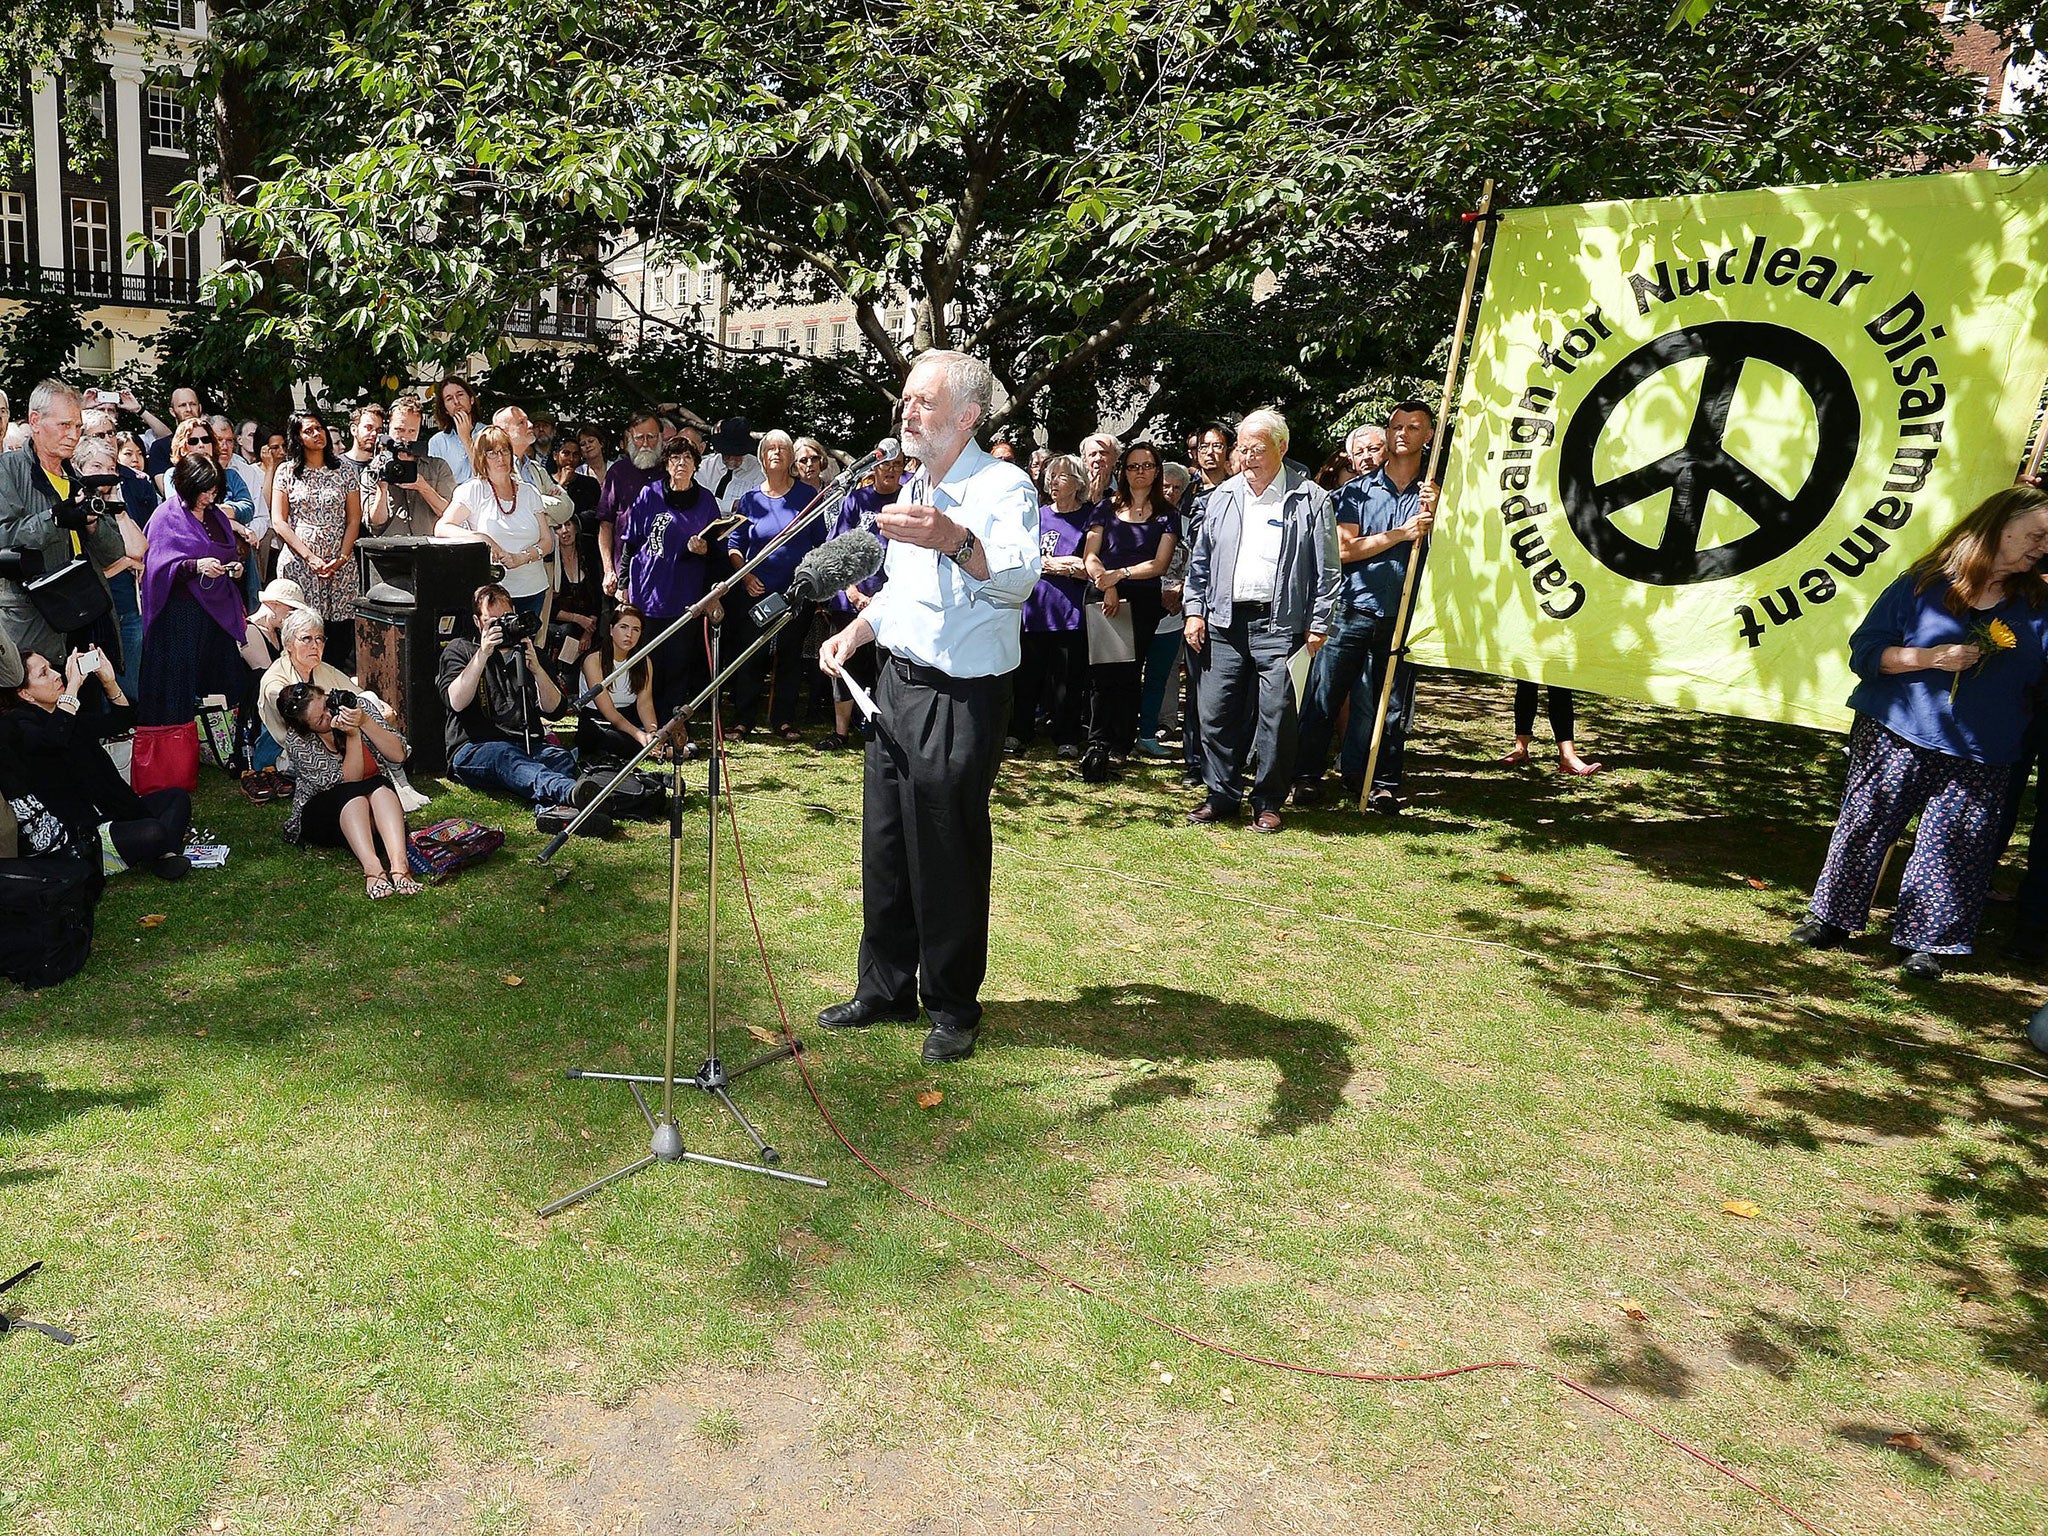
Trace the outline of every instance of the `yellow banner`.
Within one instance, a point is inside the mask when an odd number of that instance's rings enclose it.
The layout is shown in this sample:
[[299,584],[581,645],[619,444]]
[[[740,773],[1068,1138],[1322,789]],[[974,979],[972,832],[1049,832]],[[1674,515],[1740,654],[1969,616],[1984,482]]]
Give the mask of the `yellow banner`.
[[1413,659],[1717,713],[1846,730],[1849,636],[1885,585],[1985,496],[2012,482],[2048,373],[2048,171],[1960,173],[1853,184],[1507,212],[1498,226],[1440,514],[1412,631]]

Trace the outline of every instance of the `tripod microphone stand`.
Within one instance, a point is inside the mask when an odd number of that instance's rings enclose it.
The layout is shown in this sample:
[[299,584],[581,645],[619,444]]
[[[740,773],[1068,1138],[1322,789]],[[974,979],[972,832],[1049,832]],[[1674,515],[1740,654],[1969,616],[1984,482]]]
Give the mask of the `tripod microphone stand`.
[[[708,687],[674,716],[543,851],[541,861],[550,861],[582,819],[709,700],[711,745],[706,793],[707,819],[706,1055],[694,1076],[678,1080],[676,1066],[683,798],[680,754],[671,753],[670,868],[664,1057],[660,1076],[569,1068],[565,1075],[572,1079],[626,1083],[650,1130],[649,1153],[539,1208],[544,1219],[658,1163],[691,1162],[819,1188],[828,1188],[827,1180],[781,1169],[779,1152],[767,1141],[734,1100],[730,1091],[733,1080],[799,1053],[801,1042],[788,1041],[728,1069],[718,1053],[718,970],[719,800],[722,765],[719,692],[727,678],[774,638],[790,619],[786,612],[765,628],[723,674],[719,667],[719,624],[711,625],[711,680]],[[715,1097],[755,1146],[758,1165],[686,1150],[674,1113],[674,1096],[679,1082]],[[649,1108],[642,1086],[659,1084],[661,1091],[659,1115]]]

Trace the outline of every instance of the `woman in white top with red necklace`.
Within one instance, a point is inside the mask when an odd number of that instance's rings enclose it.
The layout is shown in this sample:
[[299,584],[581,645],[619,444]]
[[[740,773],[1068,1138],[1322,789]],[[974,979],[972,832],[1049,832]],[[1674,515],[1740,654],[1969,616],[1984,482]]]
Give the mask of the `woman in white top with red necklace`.
[[486,541],[503,573],[502,583],[518,611],[540,617],[552,586],[548,561],[554,549],[553,534],[544,520],[539,492],[516,476],[514,453],[506,432],[494,426],[481,429],[474,438],[472,458],[478,475],[460,486],[436,526],[437,537]]

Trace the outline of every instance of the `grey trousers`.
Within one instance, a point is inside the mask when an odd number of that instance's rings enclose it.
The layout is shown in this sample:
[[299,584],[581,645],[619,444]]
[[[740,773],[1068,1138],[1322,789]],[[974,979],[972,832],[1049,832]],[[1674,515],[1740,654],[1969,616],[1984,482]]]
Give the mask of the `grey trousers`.
[[1302,642],[1299,637],[1270,627],[1263,617],[1237,620],[1226,628],[1211,627],[1201,651],[1188,653],[1196,682],[1208,795],[1217,806],[1235,808],[1244,797],[1242,781],[1248,757],[1257,757],[1257,774],[1249,797],[1254,812],[1281,809],[1289,793],[1298,732],[1296,703],[1286,661]]

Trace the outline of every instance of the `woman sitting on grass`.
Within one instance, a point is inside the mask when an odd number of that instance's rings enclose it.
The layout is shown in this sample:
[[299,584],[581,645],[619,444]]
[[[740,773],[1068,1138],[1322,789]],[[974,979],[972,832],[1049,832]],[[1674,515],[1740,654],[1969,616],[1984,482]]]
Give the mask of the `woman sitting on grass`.
[[657,728],[650,657],[635,654],[644,632],[644,615],[631,603],[620,603],[603,644],[582,659],[583,687],[593,687],[630,657],[633,666],[579,710],[576,744],[582,766],[623,763],[637,754]]
[[278,709],[286,728],[285,749],[295,783],[293,807],[283,832],[288,841],[349,849],[359,859],[369,900],[417,893],[423,888],[409,873],[405,814],[391,781],[381,771],[386,764],[400,762],[409,754],[405,741],[387,727],[374,703],[361,702],[330,709],[330,691],[316,684],[294,682],[278,696]]

